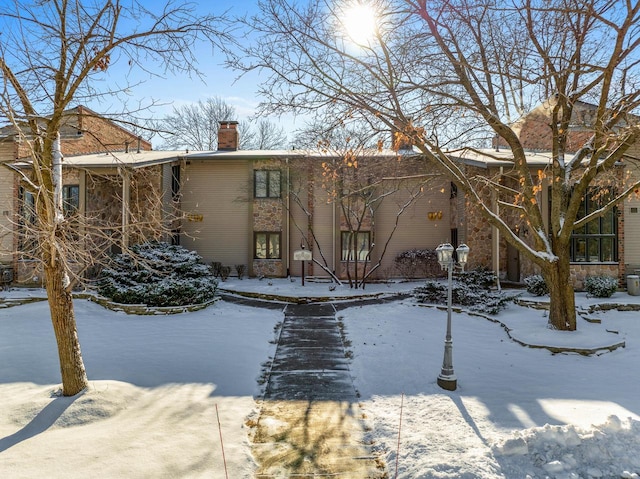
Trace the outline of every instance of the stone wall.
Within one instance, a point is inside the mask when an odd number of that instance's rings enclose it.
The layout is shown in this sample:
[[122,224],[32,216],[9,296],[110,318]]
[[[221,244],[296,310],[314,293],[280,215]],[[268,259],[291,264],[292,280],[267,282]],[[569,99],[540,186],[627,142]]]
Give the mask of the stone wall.
[[[286,215],[283,196],[286,190],[285,183],[286,179],[282,166],[282,162],[275,160],[255,160],[253,166],[254,170],[281,170],[281,188],[282,194],[280,198],[253,198],[252,207],[252,215],[253,221],[252,232],[283,232]],[[281,258],[277,259],[253,259],[250,274],[255,276],[274,277],[280,277],[285,276],[285,256],[287,239],[282,233],[280,248]],[[253,240],[252,238],[251,253],[253,256]],[[254,187],[250,188],[251,194],[253,196]]]

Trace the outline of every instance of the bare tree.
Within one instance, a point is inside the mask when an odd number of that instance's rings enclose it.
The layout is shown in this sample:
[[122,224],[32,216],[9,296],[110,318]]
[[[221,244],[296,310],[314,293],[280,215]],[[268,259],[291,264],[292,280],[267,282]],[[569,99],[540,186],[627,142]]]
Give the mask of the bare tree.
[[[161,148],[172,149],[188,149],[202,151],[209,151],[217,149],[217,135],[220,122],[232,120],[237,121],[236,108],[217,96],[202,101],[173,108],[173,112],[157,122],[157,129],[165,140]],[[266,118],[262,118],[256,122],[240,121],[238,127],[240,135],[240,148],[245,149],[257,149],[268,150],[284,148],[287,140],[287,136],[282,128]]]
[[240,131],[240,139],[242,149],[271,150],[285,149],[287,145],[287,141],[288,137],[283,128],[267,118],[261,118],[247,128]]
[[[426,164],[408,150],[402,153],[380,148],[365,148],[355,139],[344,137],[344,143],[333,146],[329,140],[321,140],[314,150],[314,154],[307,161],[299,160],[292,163],[289,192],[293,205],[304,213],[305,223],[296,222],[296,214],[291,215],[293,225],[301,235],[303,241],[314,249],[313,262],[339,283],[339,278],[343,272],[352,288],[364,288],[368,278],[379,269],[404,213],[423,196],[431,181],[441,175],[427,171]],[[342,238],[341,264],[345,264],[345,270],[336,275],[332,268],[332,261],[323,250],[314,230],[312,208],[318,206],[308,204],[309,188],[313,189],[311,196],[318,205],[333,205],[337,208]],[[395,218],[391,227],[385,234],[376,229],[377,212],[383,204],[394,203]],[[321,161],[317,158],[318,152],[323,155]]]
[[[474,0],[372,0],[378,20],[377,29],[369,39],[356,45],[345,31],[344,12],[348,2],[319,0],[301,4],[282,0],[264,0],[261,13],[249,22],[258,40],[230,63],[241,70],[262,69],[268,75],[259,92],[267,99],[262,108],[267,113],[329,111],[337,119],[360,117],[376,130],[391,129],[411,139],[424,156],[448,175],[508,242],[540,269],[551,291],[550,326],[564,331],[576,329],[575,297],[569,271],[572,231],[613,210],[618,203],[640,186],[637,179],[616,188],[588,215],[578,216],[581,203],[595,185],[619,164],[634,161],[629,154],[640,134],[636,113],[640,101],[638,53],[640,46],[639,16],[640,5],[637,1],[595,0],[511,0],[507,2],[478,2]],[[516,185],[511,188],[498,179],[469,173],[447,148],[497,136],[512,150],[506,174]],[[551,164],[540,173],[527,166],[525,149],[514,122],[538,103],[548,105],[545,136],[550,139]],[[567,143],[576,108],[583,102],[595,105],[589,124],[592,134],[570,156]],[[529,243],[512,231],[511,218],[520,217],[530,232]],[[550,221],[545,221],[549,205],[540,201],[542,188],[550,188]],[[491,198],[498,198],[501,212],[497,214]]]
[[16,0],[2,3],[0,14],[3,33],[0,39],[0,73],[2,80],[0,95],[0,113],[17,127],[29,149],[31,169],[21,177],[30,189],[34,200],[33,209],[38,220],[32,224],[37,234],[36,256],[42,264],[53,326],[57,341],[62,379],[63,395],[73,395],[83,390],[88,384],[80,348],[71,293],[71,258],[67,257],[65,243],[68,239],[62,194],[61,154],[59,144],[59,134],[65,111],[72,103],[115,95],[131,85],[116,87],[119,82],[103,81],[115,63],[128,63],[131,67],[153,74],[152,65],[157,62],[167,71],[197,72],[192,47],[199,41],[215,42],[220,38],[219,19],[209,15],[195,14],[188,3],[173,2],[149,8],[135,1],[104,0],[100,2],[57,0],[33,3]]
[[187,149],[203,151],[215,150],[217,146],[217,138],[220,121],[237,120],[235,108],[217,96],[201,100],[196,103],[183,105],[173,108],[172,114],[165,116],[160,123],[160,130],[167,133],[162,134],[164,141],[163,148],[170,149]]

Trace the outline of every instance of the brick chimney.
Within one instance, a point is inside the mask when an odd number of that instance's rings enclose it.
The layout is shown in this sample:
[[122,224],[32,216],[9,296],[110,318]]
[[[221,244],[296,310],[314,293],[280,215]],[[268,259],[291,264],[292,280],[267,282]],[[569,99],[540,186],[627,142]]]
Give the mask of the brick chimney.
[[218,132],[218,151],[237,151],[239,148],[239,133],[237,129],[238,121],[220,121],[220,126]]

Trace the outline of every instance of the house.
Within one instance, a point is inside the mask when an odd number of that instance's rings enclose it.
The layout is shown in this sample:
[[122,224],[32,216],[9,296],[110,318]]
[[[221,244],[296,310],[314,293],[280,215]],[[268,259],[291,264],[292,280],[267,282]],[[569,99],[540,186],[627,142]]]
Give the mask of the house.
[[306,151],[300,150],[262,151],[240,150],[237,122],[222,122],[219,132],[218,151],[186,154],[180,170],[180,207],[184,214],[180,235],[180,244],[198,252],[208,261],[216,261],[230,266],[245,265],[251,276],[301,276],[302,261],[296,259],[296,252],[304,249],[312,254],[313,262],[307,264],[307,274],[322,277],[362,277],[365,262],[368,270],[375,269],[374,278],[393,276],[394,257],[399,253],[416,248],[436,248],[440,243],[449,241],[457,226],[451,213],[451,182],[430,172],[424,160],[410,150],[340,151]]
[[[637,192],[629,197],[614,210],[573,233],[571,255],[571,266],[574,285],[580,289],[586,276],[603,275],[618,277],[622,285],[627,274],[636,274],[640,269],[640,196]],[[527,276],[538,272],[528,261],[521,261],[518,251],[504,240],[496,229],[491,226],[471,208],[465,208],[468,243],[476,255],[480,254],[484,263],[501,272],[501,277],[510,281],[520,282]],[[541,104],[512,126],[527,152],[527,163],[534,171],[551,166],[551,136],[549,132],[549,121],[552,102],[548,101]],[[492,149],[462,152],[458,157],[466,166],[469,173],[506,179],[510,166],[511,153],[503,139],[496,138]],[[575,105],[569,131],[567,133],[567,154],[575,153],[593,134],[592,123],[596,106],[583,102]],[[625,182],[636,181],[640,176],[637,161],[640,156],[640,145],[634,145],[628,153],[625,161],[621,162],[612,174],[611,183],[621,187]],[[515,216],[512,221],[513,231],[520,237],[526,239],[528,233],[526,225]],[[539,194],[541,204],[549,204],[548,181]],[[591,208],[595,208],[596,202],[586,201],[584,215]],[[545,219],[548,225],[548,215]]]
[[[108,236],[127,235],[129,230],[126,225],[133,215],[144,223],[149,216],[160,217],[161,213],[148,208],[143,203],[149,191],[161,191],[161,168],[157,164],[166,163],[165,158],[175,158],[175,152],[167,153],[152,152],[150,143],[108,119],[83,106],[79,106],[66,112],[61,132],[61,149],[65,158],[63,162],[63,191],[65,210],[69,215],[79,211],[101,225],[101,233],[104,239]],[[13,126],[0,129],[0,198],[0,261],[5,271],[11,271],[5,280],[12,276],[19,282],[37,282],[42,276],[38,270],[37,263],[29,254],[33,245],[28,235],[29,221],[34,221],[33,196],[24,185],[22,176],[30,173],[29,143],[31,139]],[[88,224],[77,224],[78,234],[82,233]],[[128,206],[118,199],[123,198]]]
[[[310,253],[313,261],[305,260],[305,275],[359,280],[368,272],[372,280],[398,276],[394,261],[398,254],[415,249],[434,249],[442,242],[467,243],[471,249],[470,267],[481,265],[495,269],[502,279],[519,282],[535,271],[464,198],[453,184],[406,144],[391,150],[241,150],[237,121],[221,122],[217,150],[204,152],[153,151],[133,134],[90,112],[94,125],[90,137],[100,141],[82,147],[71,128],[63,138],[65,192],[68,200],[82,215],[97,221],[113,243],[125,245],[150,238],[162,239],[198,252],[206,262],[216,262],[231,268],[242,267],[251,276],[301,276],[303,265],[301,258]],[[599,231],[576,232],[572,263],[575,285],[580,287],[586,275],[607,274],[621,278],[640,268],[640,242],[639,199],[631,198],[602,220]],[[32,263],[19,247],[18,232],[25,204],[17,174],[6,168],[1,171],[3,185],[12,185],[0,192],[3,214],[2,262],[12,266],[18,280],[27,281],[37,275]],[[542,169],[550,164],[544,133],[544,107],[522,120],[517,130],[531,148],[526,157],[531,169]],[[454,155],[469,174],[496,176],[509,169],[510,152],[496,142],[489,155],[468,151]],[[20,157],[16,139],[7,133],[0,143],[0,151],[5,152],[4,163]],[[70,118],[77,137],[87,136],[85,110],[81,107]],[[525,224],[513,217],[513,229],[522,239],[529,235]],[[102,252],[99,242],[91,241],[89,247]],[[576,135],[585,135],[583,126],[576,127]],[[547,191],[542,189],[540,201],[547,201]],[[28,163],[17,163],[22,168],[28,168]]]

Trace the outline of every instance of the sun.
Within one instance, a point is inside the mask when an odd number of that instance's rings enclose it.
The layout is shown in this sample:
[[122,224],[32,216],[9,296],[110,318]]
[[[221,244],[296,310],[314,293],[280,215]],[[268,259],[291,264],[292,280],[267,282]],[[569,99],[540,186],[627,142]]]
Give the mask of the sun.
[[377,26],[377,20],[375,12],[371,5],[364,3],[354,3],[345,10],[344,15],[343,24],[346,32],[353,42],[359,45],[367,45],[374,38]]

